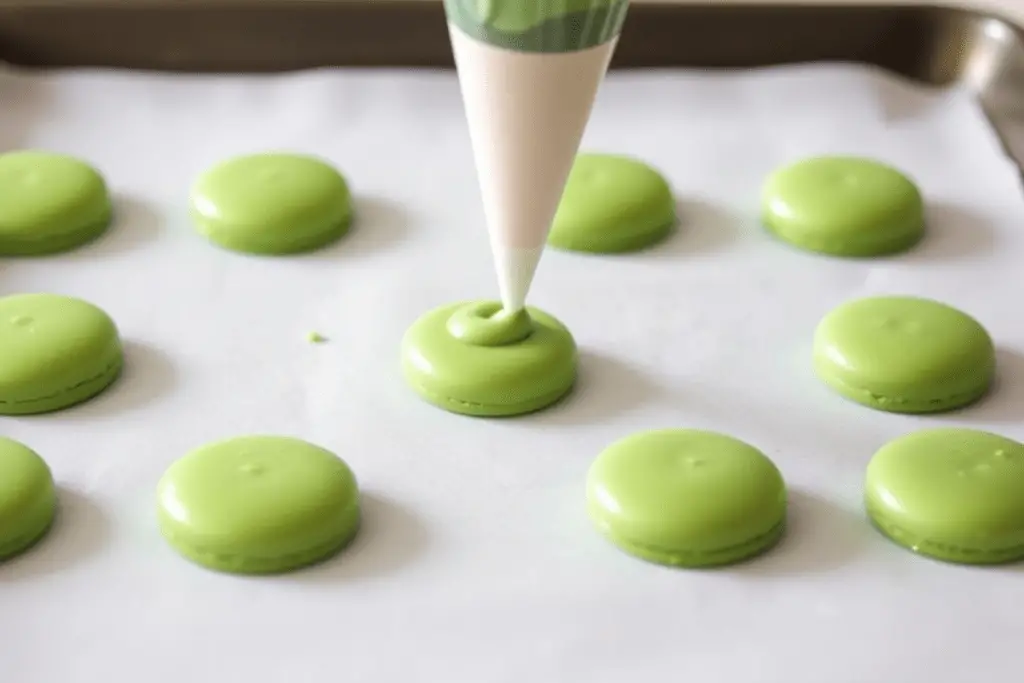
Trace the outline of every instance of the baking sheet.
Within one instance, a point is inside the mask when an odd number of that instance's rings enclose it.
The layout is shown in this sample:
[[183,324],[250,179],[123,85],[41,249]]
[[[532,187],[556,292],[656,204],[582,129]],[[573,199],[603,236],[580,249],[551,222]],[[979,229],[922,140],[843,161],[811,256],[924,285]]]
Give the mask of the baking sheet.
[[[278,76],[180,76],[81,71],[54,74],[0,71],[0,147],[45,147],[79,155],[99,165],[117,195],[120,218],[105,239],[67,256],[0,262],[0,293],[51,291],[84,297],[111,312],[127,341],[128,367],[120,384],[93,402],[60,414],[0,420],[0,430],[45,455],[62,489],[63,513],[50,538],[28,555],[0,566],[0,680],[13,683],[397,681],[595,683],[688,680],[715,683],[999,682],[1017,679],[1024,577],[1016,567],[974,569],[934,563],[895,548],[869,528],[859,507],[865,464],[884,441],[920,427],[952,424],[986,428],[1024,440],[1024,318],[1020,311],[1024,210],[1018,176],[975,102],[964,91],[931,91],[856,66],[817,66],[736,73],[620,72],[608,76],[585,139],[585,149],[631,153],[663,169],[678,192],[682,225],[667,244],[646,253],[606,258],[551,252],[543,259],[532,300],[568,323],[582,348],[582,374],[576,396],[550,412],[504,422],[450,416],[418,401],[400,380],[397,353],[402,332],[421,312],[455,299],[493,297],[495,289],[456,78],[450,71],[320,71]],[[365,493],[365,524],[353,547],[329,563],[290,576],[250,579],[218,575],[187,564],[162,543],[154,525],[154,486],[172,460],[209,440],[247,433],[293,434],[333,449],[353,466]],[[791,531],[774,553],[734,569],[688,572],[655,567],[619,553],[591,530],[582,505],[586,467],[605,445],[636,430],[675,426],[717,429],[754,443],[777,461],[792,490]],[[850,298],[889,293],[931,296],[971,312],[989,328],[999,346],[1000,386],[982,405],[947,417],[919,418],[875,413],[833,397],[810,374],[809,353],[813,327],[830,308]],[[301,150],[330,158],[348,175],[359,201],[358,227],[335,247],[301,258],[259,259],[218,251],[191,232],[186,213],[188,185],[197,172],[230,155],[269,149]],[[862,154],[889,161],[913,175],[929,199],[930,235],[912,254],[883,260],[845,261],[802,254],[772,241],[756,224],[758,186],[772,168],[803,156],[828,152]],[[313,330],[331,339],[321,346],[305,341]]]

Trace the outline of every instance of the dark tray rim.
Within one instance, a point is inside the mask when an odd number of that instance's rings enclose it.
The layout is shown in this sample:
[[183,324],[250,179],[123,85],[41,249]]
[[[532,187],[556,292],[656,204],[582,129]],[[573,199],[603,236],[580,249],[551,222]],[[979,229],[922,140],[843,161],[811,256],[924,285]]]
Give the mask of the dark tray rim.
[[[187,73],[238,73],[279,72],[324,67],[452,68],[452,55],[441,1],[411,0],[0,0],[0,61],[22,68],[114,68]],[[678,4],[638,2],[631,6],[611,68],[753,68],[817,62],[860,63],[932,86],[960,85],[974,92],[1018,167],[1024,159],[1024,30],[1007,17],[988,11],[927,4],[830,4],[818,3]]]

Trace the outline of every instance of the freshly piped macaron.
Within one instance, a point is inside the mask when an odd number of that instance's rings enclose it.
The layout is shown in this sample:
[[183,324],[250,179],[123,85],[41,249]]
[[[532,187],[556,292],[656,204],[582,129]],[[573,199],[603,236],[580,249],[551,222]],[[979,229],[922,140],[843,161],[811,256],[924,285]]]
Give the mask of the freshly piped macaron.
[[925,213],[922,195],[915,183],[897,169],[870,159],[842,156],[821,156],[802,160],[775,171],[767,178],[762,191],[762,212],[764,225],[780,239],[801,249],[835,256],[864,257],[887,255],[909,249],[923,237],[925,230]]
[[403,339],[401,349],[402,368],[408,384],[426,401],[449,412],[485,417],[511,416],[533,412],[554,404],[572,389],[576,377],[577,349],[574,339],[565,326],[547,313],[531,307],[510,315],[503,311],[500,303],[486,301],[451,304],[427,312],[410,327]]
[[93,166],[79,159],[66,155],[34,150],[0,153],[0,255],[13,256],[43,255],[70,250],[91,241],[101,235],[111,223],[113,210],[105,180]]
[[877,528],[894,542],[919,554],[951,562],[974,564],[996,564],[1024,559],[1024,444],[995,434],[963,428],[937,428],[912,433],[889,442],[875,454],[867,468],[865,498],[868,514]]
[[349,187],[344,177],[326,161],[304,155],[280,153],[263,153],[229,159],[204,172],[194,183],[191,193],[191,214],[197,230],[213,242],[229,250],[262,255],[282,255],[319,249],[342,237],[349,230],[353,211]]
[[93,397],[107,389],[118,378],[123,365],[123,350],[118,330],[113,320],[101,308],[82,300],[60,294],[16,294],[0,298],[0,415],[22,415],[50,412],[70,407]]
[[633,434],[613,444],[600,454],[591,467],[587,479],[587,502],[589,514],[597,529],[614,544],[628,553],[659,564],[687,567],[726,565],[760,554],[774,545],[783,535],[786,520],[787,496],[783,477],[771,460],[756,448],[734,438],[714,432],[684,429],[672,429]]
[[23,444],[8,438],[0,437],[0,561],[22,553],[43,537],[50,528],[55,516],[57,495],[50,469],[41,457]]
[[676,201],[669,183],[657,170],[638,160],[625,156],[591,153],[578,155],[568,178],[566,187],[548,238],[550,246],[566,250],[600,253],[613,253],[637,250],[651,246],[667,236],[676,223]]
[[360,520],[360,502],[356,478],[346,463],[332,452],[299,439],[277,436],[248,436],[221,441],[198,448],[172,464],[161,479],[157,492],[159,526],[164,537],[179,554],[200,565],[223,572],[243,574],[283,573],[325,560],[346,546],[357,532]]
[[985,394],[993,382],[996,363],[993,342],[985,328],[969,315],[943,303],[923,298],[889,296],[866,298],[845,303],[827,314],[818,326],[814,336],[813,363],[818,377],[836,393],[871,408],[896,413],[934,413],[951,410],[973,403]]

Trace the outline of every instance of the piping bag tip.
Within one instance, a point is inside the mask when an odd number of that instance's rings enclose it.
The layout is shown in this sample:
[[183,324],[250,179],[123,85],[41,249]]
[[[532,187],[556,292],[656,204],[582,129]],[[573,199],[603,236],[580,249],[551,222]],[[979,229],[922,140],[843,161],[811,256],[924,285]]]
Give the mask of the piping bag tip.
[[526,300],[538,265],[544,250],[542,246],[538,248],[516,248],[494,247],[494,258],[498,279],[499,290],[503,309],[508,313],[515,313],[524,309]]
[[513,296],[501,296],[502,306],[502,311],[510,315],[518,313],[525,310],[525,300],[521,298]]
[[503,308],[511,315],[522,311],[556,211],[599,88],[606,72],[624,20],[629,0],[444,0],[450,35],[490,236]]

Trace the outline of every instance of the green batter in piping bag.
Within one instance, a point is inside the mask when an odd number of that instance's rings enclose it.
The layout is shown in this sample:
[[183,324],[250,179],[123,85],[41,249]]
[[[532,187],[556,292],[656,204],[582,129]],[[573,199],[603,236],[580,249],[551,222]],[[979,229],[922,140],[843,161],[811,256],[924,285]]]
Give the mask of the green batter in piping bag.
[[605,44],[615,39],[621,30],[626,15],[628,0],[444,0],[449,22],[467,36],[477,41],[514,51],[547,53],[570,52]]

